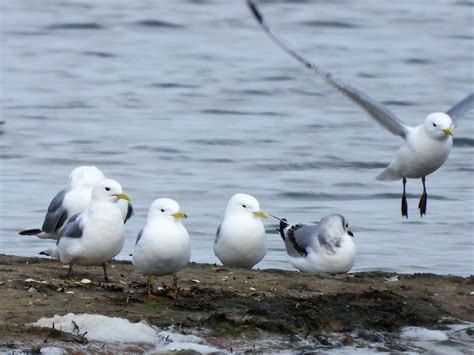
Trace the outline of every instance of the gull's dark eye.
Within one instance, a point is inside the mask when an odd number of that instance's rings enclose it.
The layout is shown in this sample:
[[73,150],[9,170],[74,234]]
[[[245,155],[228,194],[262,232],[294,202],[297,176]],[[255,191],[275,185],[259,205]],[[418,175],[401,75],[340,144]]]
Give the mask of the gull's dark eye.
[[438,126],[434,123],[433,122],[433,127],[437,127]]
[[348,224],[346,224],[345,227],[348,228]]
[[110,188],[109,187],[105,187],[106,192],[107,191],[110,191]]
[[164,212],[166,211],[163,209],[161,209],[162,214]]
[[244,204],[242,204],[242,207],[244,208],[248,207]]

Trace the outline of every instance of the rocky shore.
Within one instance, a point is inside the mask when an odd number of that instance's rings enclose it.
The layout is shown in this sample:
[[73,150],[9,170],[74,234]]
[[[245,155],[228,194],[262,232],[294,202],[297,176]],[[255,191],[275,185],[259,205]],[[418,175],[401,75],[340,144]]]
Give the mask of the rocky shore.
[[474,322],[474,278],[428,274],[411,275],[380,272],[367,272],[337,275],[325,274],[315,275],[279,270],[245,270],[228,268],[217,265],[192,263],[179,274],[179,294],[176,300],[168,296],[171,277],[155,278],[155,297],[146,297],[146,278],[137,272],[129,262],[113,261],[108,266],[110,282],[103,282],[101,267],[76,267],[70,279],[64,278],[68,270],[56,260],[0,255],[0,296],[3,304],[0,310],[0,349],[37,348],[46,342],[51,345],[64,346],[64,344],[88,342],[81,334],[74,335],[55,330],[34,327],[30,325],[42,317],[72,313],[88,313],[125,318],[133,322],[146,320],[150,324],[164,328],[172,326],[180,332],[204,331],[209,339],[220,339],[218,346],[226,346],[225,339],[258,339],[268,335],[290,337],[313,337],[323,344],[332,342],[327,334],[339,333],[343,336],[337,341],[352,343],[352,334],[373,336],[374,332],[388,333],[395,332],[406,326],[420,326],[432,329],[442,329],[447,324],[462,321]]

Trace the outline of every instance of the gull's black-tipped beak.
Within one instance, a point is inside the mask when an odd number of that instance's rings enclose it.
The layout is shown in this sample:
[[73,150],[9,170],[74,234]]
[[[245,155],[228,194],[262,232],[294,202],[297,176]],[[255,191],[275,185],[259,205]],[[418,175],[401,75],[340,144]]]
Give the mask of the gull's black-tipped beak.
[[348,230],[347,232],[349,236],[350,235],[352,237],[354,237],[354,235],[352,231]]

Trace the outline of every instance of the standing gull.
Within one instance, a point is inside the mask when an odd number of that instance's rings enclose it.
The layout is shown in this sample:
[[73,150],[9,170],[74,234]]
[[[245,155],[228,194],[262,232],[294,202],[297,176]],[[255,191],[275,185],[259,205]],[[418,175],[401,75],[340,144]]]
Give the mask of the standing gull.
[[90,205],[81,213],[71,217],[58,237],[56,248],[47,250],[39,254],[60,258],[60,262],[69,264],[68,278],[74,264],[90,266],[103,265],[104,277],[107,282],[106,263],[121,252],[124,242],[124,219],[118,201],[123,200],[130,201],[129,196],[123,192],[120,184],[114,180],[105,179],[97,183],[92,190]]
[[101,170],[94,166],[81,166],[74,169],[69,176],[69,186],[57,193],[50,204],[44,219],[41,229],[33,229],[21,231],[19,235],[35,235],[39,238],[44,239],[57,239],[66,222],[70,217],[83,211],[89,204],[91,191],[94,185],[105,178]]
[[133,264],[142,272],[147,275],[148,296],[152,294],[152,276],[156,276],[173,275],[173,288],[170,294],[174,299],[177,295],[177,278],[176,273],[189,263],[191,252],[191,244],[188,232],[181,222],[181,218],[187,218],[186,214],[181,211],[178,203],[172,199],[162,198],[154,201],[150,207],[145,227],[139,232],[133,253]]
[[[94,166],[81,166],[74,169],[69,176],[69,186],[56,194],[49,206],[41,229],[32,229],[19,232],[20,235],[35,235],[39,238],[44,239],[52,239],[57,240],[59,235],[69,218],[84,211],[91,201],[91,192],[93,187],[100,181],[106,178],[101,170]],[[120,201],[120,206],[125,223],[133,214],[133,209],[131,204],[126,201]]]
[[255,265],[263,259],[267,252],[265,236],[265,227],[259,218],[266,218],[267,214],[260,210],[258,201],[253,197],[246,194],[238,193],[233,196],[228,203],[223,220],[217,231],[214,247],[214,252],[224,266],[238,267],[251,269]]
[[311,273],[321,272],[340,273],[348,272],[352,267],[354,263],[356,255],[356,249],[353,239],[353,234],[348,228],[348,224],[344,217],[338,214],[332,214],[325,217],[317,224],[290,224],[284,219],[280,219],[279,231],[282,238],[285,243],[289,262],[296,268],[301,271]]
[[389,109],[360,90],[341,81],[325,70],[307,60],[292,49],[288,45],[272,32],[266,21],[253,0],[247,0],[253,14],[262,28],[278,46],[320,77],[326,82],[364,109],[368,114],[392,133],[399,136],[405,140],[404,145],[398,150],[389,166],[376,177],[377,180],[387,181],[402,180],[403,184],[403,192],[401,206],[401,215],[408,218],[408,209],[405,190],[407,178],[422,179],[423,191],[418,206],[421,218],[426,213],[427,201],[428,197],[425,184],[426,176],[432,173],[442,166],[449,156],[453,142],[453,129],[459,119],[468,111],[474,108],[474,93],[468,96],[445,113],[437,112],[429,114],[422,125],[414,127],[407,126]]

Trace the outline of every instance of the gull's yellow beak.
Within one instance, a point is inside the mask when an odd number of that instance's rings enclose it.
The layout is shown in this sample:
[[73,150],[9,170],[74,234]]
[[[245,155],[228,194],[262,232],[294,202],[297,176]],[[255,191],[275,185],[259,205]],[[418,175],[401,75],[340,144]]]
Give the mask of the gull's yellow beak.
[[267,212],[266,214],[264,211],[259,210],[259,211],[252,212],[255,216],[263,218],[268,218]]
[[184,212],[180,211],[178,212],[177,212],[171,215],[175,218],[187,218],[187,216]]
[[119,199],[127,200],[127,201],[131,202],[131,198],[125,193],[119,193],[121,194],[117,194],[113,195],[115,196]]
[[449,128],[446,128],[442,130],[446,135],[453,136],[453,132],[451,128],[447,127]]

